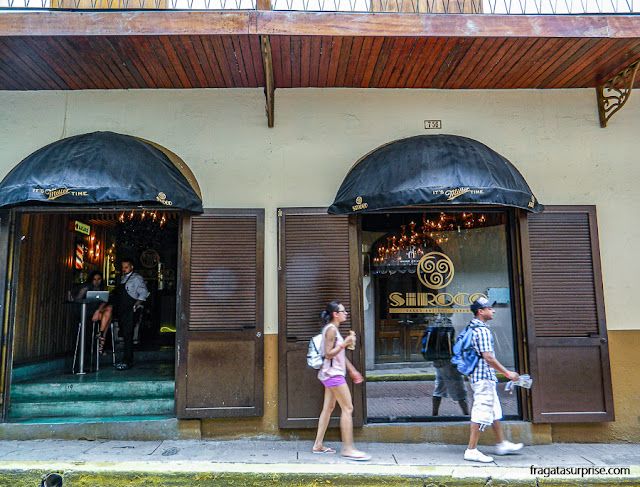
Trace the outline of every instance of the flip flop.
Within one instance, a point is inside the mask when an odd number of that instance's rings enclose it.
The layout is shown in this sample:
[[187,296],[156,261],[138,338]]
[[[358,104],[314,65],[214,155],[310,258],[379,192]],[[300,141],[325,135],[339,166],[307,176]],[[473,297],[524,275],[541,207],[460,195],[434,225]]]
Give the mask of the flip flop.
[[361,453],[363,454],[352,456],[341,455],[345,458],[349,460],[356,461],[366,461],[372,459],[371,455],[365,453]]
[[325,449],[321,450],[312,450],[312,453],[315,454],[335,454],[336,452],[336,450],[332,448],[326,447]]

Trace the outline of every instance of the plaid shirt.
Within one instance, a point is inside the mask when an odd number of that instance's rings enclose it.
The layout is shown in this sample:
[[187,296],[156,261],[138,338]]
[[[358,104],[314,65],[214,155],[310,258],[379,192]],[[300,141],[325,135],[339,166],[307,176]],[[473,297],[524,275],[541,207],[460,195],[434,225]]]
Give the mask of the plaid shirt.
[[[477,353],[480,355],[484,352],[488,352],[495,354],[493,346],[493,337],[488,324],[478,319],[474,318],[470,324],[476,326],[471,329],[473,335],[472,344]],[[492,380],[498,382],[494,369],[488,364],[486,360],[480,357],[478,364],[469,377],[471,382],[475,382],[481,380]]]

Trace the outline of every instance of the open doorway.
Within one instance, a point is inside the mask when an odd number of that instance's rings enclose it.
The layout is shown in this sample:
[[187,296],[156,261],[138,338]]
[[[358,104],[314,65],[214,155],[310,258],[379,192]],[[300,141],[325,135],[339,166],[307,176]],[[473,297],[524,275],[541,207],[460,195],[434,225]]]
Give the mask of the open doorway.
[[[509,369],[516,368],[515,319],[509,237],[508,212],[499,210],[474,210],[375,213],[362,216],[363,279],[367,385],[367,422],[444,421],[468,419],[472,404],[472,395],[468,381],[450,364],[451,350],[457,336],[473,318],[468,306],[481,295],[496,301],[496,317],[491,323],[497,359]],[[521,418],[518,395],[505,392],[503,386],[498,386],[505,419]]]
[[[13,271],[13,292],[12,369],[7,420],[16,422],[95,421],[132,417],[169,417],[174,416],[176,303],[181,213],[160,208],[129,207],[109,210],[26,211],[17,213]],[[82,336],[82,305],[77,292],[98,273],[102,278],[100,289],[113,294],[121,280],[121,260],[130,259],[150,294],[134,316],[133,341],[133,368],[118,371],[112,364],[122,361],[124,335],[117,311],[99,339],[100,323],[92,323],[93,313],[103,299],[108,305],[114,302],[103,295],[95,302],[86,302],[84,340]]]

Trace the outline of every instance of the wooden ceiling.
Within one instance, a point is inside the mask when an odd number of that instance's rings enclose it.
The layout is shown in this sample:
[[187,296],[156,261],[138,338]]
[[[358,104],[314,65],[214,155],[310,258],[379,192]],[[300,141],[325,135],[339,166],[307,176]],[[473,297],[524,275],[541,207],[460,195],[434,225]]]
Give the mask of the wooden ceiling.
[[[593,87],[624,66],[625,62],[640,55],[640,41],[633,39],[608,39],[464,38],[271,36],[275,88],[322,87],[479,89],[522,88],[572,88]],[[264,86],[264,75],[258,35],[208,36],[196,36],[0,37],[3,61],[0,67],[0,90],[58,90],[162,88],[252,88]]]
[[640,56],[640,16],[515,16],[452,14],[372,14],[253,11],[232,12],[114,11],[70,11],[18,12],[4,11],[0,16],[0,90],[73,90],[96,89],[264,87],[266,82],[259,37],[267,35],[271,45],[274,88],[307,87],[422,88],[459,89],[574,88],[595,87]]

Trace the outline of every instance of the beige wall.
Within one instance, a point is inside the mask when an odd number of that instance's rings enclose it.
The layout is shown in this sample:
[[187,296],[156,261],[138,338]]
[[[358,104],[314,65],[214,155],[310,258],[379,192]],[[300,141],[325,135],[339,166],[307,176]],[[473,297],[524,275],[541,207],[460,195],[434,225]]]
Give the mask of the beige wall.
[[[275,208],[291,206],[328,206],[348,169],[360,156],[391,140],[419,134],[451,133],[477,139],[511,160],[517,166],[542,204],[597,204],[608,324],[609,330],[640,330],[634,281],[640,273],[637,249],[640,233],[636,208],[640,202],[636,186],[640,178],[640,156],[635,143],[640,115],[640,95],[632,96],[627,106],[615,115],[606,129],[599,128],[594,90],[445,91],[326,89],[277,90],[275,129],[267,128],[262,90],[233,90],[34,92],[0,92],[0,179],[24,157],[43,146],[60,138],[97,130],[108,130],[135,135],[159,143],[181,156],[192,169],[201,186],[205,207],[257,207],[266,209],[265,325],[267,334],[277,333]],[[424,119],[442,119],[443,130],[424,130]]]

